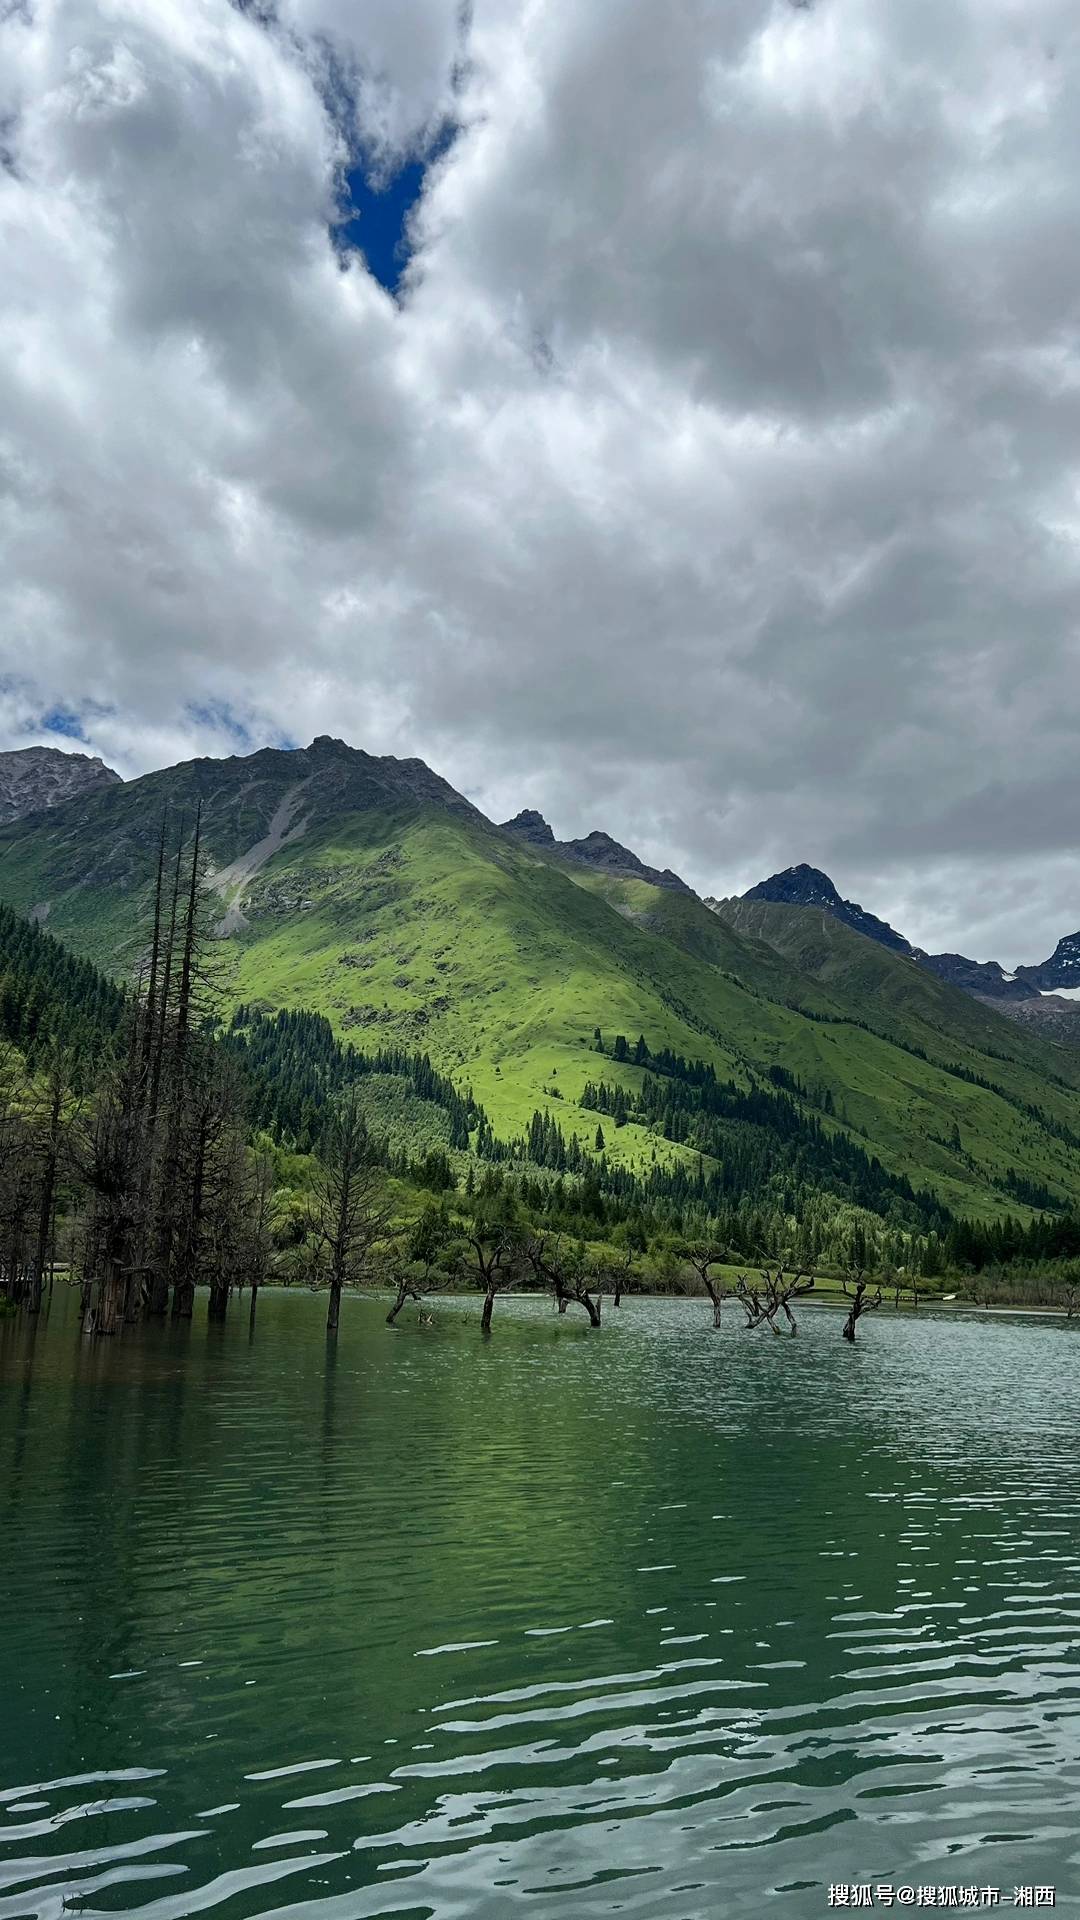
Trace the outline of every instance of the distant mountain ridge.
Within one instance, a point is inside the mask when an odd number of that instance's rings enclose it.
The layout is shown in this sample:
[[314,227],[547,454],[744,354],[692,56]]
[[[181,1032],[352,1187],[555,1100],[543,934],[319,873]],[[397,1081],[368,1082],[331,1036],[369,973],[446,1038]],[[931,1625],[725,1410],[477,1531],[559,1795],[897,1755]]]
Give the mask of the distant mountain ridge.
[[1020,976],[1022,970],[1010,974],[996,962],[976,962],[960,954],[948,953],[930,955],[919,952],[916,957],[940,978],[976,996],[995,1001],[1023,1002],[1039,998],[1038,990]]
[[33,746],[0,753],[0,825],[62,804],[85,793],[102,787],[121,783],[119,775],[99,758],[45,746]]
[[[243,766],[243,794],[257,794],[270,767],[281,770],[270,779],[279,802],[263,822],[264,834],[236,861],[225,858],[213,878],[219,892],[233,895],[222,922],[223,933],[239,928],[246,882],[271,856],[338,811],[401,803],[432,804],[464,815],[561,866],[579,867],[615,881],[637,881],[697,900],[692,888],[671,868],[657,869],[601,829],[561,842],[542,813],[528,807],[496,828],[473,804],[420,760],[371,755],[325,734],[305,749],[266,749],[222,761],[198,760],[127,783],[133,794],[149,792],[148,784],[188,770]],[[1063,937],[1048,960],[1007,970],[995,961],[977,961],[958,953],[927,954],[884,920],[842,894],[826,872],[803,861],[776,873],[749,889],[742,900],[818,910],[1012,1018],[1036,1021],[1057,1033],[1065,1033],[1080,1010],[1080,931]],[[100,758],[45,745],[0,752],[0,828],[125,784]],[[117,873],[117,851],[106,843],[89,850],[93,864],[88,879]],[[715,912],[730,904],[707,896],[704,904]],[[198,796],[193,788],[186,797],[192,804]]]
[[856,931],[896,951],[909,954],[914,951],[909,942],[884,921],[863,909],[858,903],[842,898],[831,879],[820,870],[804,863],[791,867],[758,884],[742,897],[747,900],[762,900],[782,904],[821,908]]
[[[836,1136],[835,1168],[853,1151],[968,1218],[995,1219],[1019,1208],[1080,1204],[1080,1058],[933,977],[906,952],[862,935],[825,910],[816,873],[813,911],[760,900],[740,904],[746,924],[727,924],[671,871],[654,869],[605,832],[562,843],[534,809],[499,827],[421,760],[375,756],[323,735],[304,748],[191,760],[126,782],[101,782],[52,809],[0,826],[0,898],[120,981],[130,981],[145,960],[163,822],[168,849],[190,844],[198,811],[210,925],[218,937],[212,972],[222,1009],[316,1012],[361,1049],[417,1048],[463,1092],[472,1089],[499,1141],[523,1140],[535,1123],[596,1154],[598,1081],[632,1110],[603,1128],[608,1162],[637,1175],[700,1164],[662,1075],[649,1084],[661,1103],[650,1122],[632,1116],[647,1071],[636,1053],[704,1067],[743,1109],[708,1160],[734,1197],[745,1191],[751,1161],[779,1201],[790,1191],[775,1108],[819,1156]],[[858,1197],[841,1170],[829,1190],[842,1206]]]
[[[1080,932],[1063,938],[1048,961],[1007,970],[995,961],[978,962],[958,953],[931,954],[913,946],[902,934],[855,902],[843,898],[827,874],[803,862],[769,877],[740,896],[744,902],[764,902],[801,909],[819,909],[859,934],[909,958],[945,982],[1015,1018],[1052,1022],[1055,1035],[1080,1041],[1080,1021],[1072,1034],[1068,1023],[1080,1010]],[[705,903],[721,913],[733,903],[709,899]],[[1078,998],[1065,997],[1075,990]]]
[[556,840],[552,828],[543,816],[534,809],[525,809],[512,819],[503,823],[501,830],[553,857],[602,869],[616,876],[643,879],[656,886],[689,894],[693,890],[671,869],[658,870],[645,864],[637,855],[604,832],[595,830],[582,838],[561,842]]
[[1066,988],[1080,988],[1080,932],[1062,937],[1050,959],[1040,965],[1022,966],[1017,969],[1017,977],[1043,991]]

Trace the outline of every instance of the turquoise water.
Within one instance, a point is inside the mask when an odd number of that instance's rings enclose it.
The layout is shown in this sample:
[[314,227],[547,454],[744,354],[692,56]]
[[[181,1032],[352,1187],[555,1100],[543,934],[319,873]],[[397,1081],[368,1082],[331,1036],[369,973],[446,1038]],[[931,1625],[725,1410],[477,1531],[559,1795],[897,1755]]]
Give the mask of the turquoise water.
[[696,1920],[698,1916],[824,1914],[830,1882],[954,1886],[1056,1884],[1058,1909],[1073,1909],[1080,1883],[1080,1331],[1057,1321],[873,1317],[849,1350],[834,1311],[806,1309],[797,1341],[709,1328],[705,1303],[630,1299],[597,1335],[538,1300],[499,1300],[492,1341],[481,1343],[472,1299],[435,1303],[435,1326],[384,1327],[385,1303],[347,1300],[336,1354],[327,1352],[319,1300],[267,1291],[251,1341],[243,1306],[225,1327],[141,1328],[113,1343],[80,1341],[70,1295],[59,1293],[41,1327],[0,1323],[0,1918],[121,1913],[157,1920],[200,1914],[351,1920],[381,1915]]

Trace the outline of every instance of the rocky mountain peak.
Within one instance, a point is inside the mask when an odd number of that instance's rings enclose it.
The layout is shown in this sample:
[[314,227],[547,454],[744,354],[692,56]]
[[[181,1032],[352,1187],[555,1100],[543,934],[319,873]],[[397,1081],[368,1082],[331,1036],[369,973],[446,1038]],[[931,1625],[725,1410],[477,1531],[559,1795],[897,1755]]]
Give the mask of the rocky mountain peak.
[[548,851],[559,858],[600,868],[622,877],[645,879],[651,884],[668,889],[688,893],[692,891],[680,877],[669,869],[659,870],[649,867],[632,851],[601,830],[594,830],[580,838],[565,842],[557,841],[549,824],[540,813],[532,809],[524,809],[501,829],[539,849]]
[[59,805],[89,791],[120,783],[120,776],[99,758],[46,746],[33,746],[0,753],[0,823],[6,823]]
[[956,953],[921,954],[917,955],[923,965],[942,979],[981,999],[1015,1002],[1038,998],[1038,990],[1016,974],[1007,972],[998,962],[978,962]]
[[748,901],[760,900],[790,906],[819,908],[865,936],[895,951],[909,955],[914,952],[908,941],[887,923],[865,910],[857,903],[843,898],[828,875],[806,863],[800,863],[774,875],[752,888],[742,897]]
[[1080,932],[1060,938],[1053,953],[1047,961],[1036,965],[1020,966],[1016,971],[1018,978],[1043,993],[1057,989],[1080,988]]
[[778,903],[807,906],[820,905],[829,908],[844,904],[838,891],[828,875],[807,863],[799,863],[773,875],[750,889],[743,897],[748,900],[761,899]]
[[502,824],[502,830],[513,834],[531,844],[539,846],[554,846],[555,838],[552,828],[542,814],[534,809],[523,809],[512,819]]

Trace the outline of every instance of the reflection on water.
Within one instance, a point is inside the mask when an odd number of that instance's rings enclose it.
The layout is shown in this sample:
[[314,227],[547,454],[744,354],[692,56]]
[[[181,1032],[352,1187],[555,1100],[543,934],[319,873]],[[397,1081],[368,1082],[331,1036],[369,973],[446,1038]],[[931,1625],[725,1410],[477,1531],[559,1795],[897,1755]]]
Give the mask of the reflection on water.
[[823,1914],[830,1881],[999,1886],[1057,1883],[1059,1910],[1080,1895],[1080,1335],[1064,1323],[876,1318],[851,1351],[830,1311],[806,1311],[797,1342],[708,1329],[702,1304],[632,1300],[596,1335],[533,1300],[499,1301],[493,1341],[481,1343],[472,1300],[439,1304],[434,1327],[386,1329],[378,1302],[347,1302],[338,1353],[327,1351],[318,1301],[266,1292],[253,1342],[242,1310],[227,1327],[144,1328],[116,1343],[81,1343],[66,1294],[39,1328],[0,1325],[0,1600],[0,1918],[131,1913],[144,1920],[265,1915],[310,1920],[604,1916],[680,1920],[748,1913]]

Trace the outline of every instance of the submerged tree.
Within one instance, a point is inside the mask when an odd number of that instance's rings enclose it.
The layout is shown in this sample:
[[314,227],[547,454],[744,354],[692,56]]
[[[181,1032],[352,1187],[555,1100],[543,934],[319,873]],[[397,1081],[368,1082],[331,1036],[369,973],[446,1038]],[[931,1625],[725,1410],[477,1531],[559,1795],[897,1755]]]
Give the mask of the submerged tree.
[[481,1316],[481,1332],[490,1333],[495,1297],[515,1284],[518,1275],[517,1256],[519,1251],[517,1210],[512,1194],[501,1188],[482,1197],[465,1235],[475,1268],[476,1282],[485,1295]]
[[765,1326],[778,1337],[781,1331],[776,1321],[781,1311],[788,1322],[791,1335],[797,1335],[798,1327],[791,1305],[791,1301],[810,1293],[816,1284],[814,1277],[797,1268],[790,1271],[782,1263],[774,1269],[762,1269],[760,1273],[761,1287],[752,1284],[741,1274],[735,1290],[745,1309],[747,1330]]
[[842,1330],[842,1338],[853,1344],[856,1337],[856,1324],[865,1311],[877,1308],[882,1304],[883,1296],[879,1285],[873,1297],[866,1297],[869,1283],[864,1270],[856,1268],[843,1279],[843,1291],[851,1300],[851,1305]]
[[720,1330],[722,1322],[722,1306],[724,1291],[722,1284],[718,1286],[711,1276],[711,1269],[727,1259],[727,1250],[714,1241],[706,1239],[686,1243],[682,1249],[684,1256],[692,1266],[711,1302],[713,1314],[713,1329]]
[[[190,1318],[197,1284],[209,1284],[211,1318],[223,1317],[231,1286],[250,1265],[253,1222],[246,1091],[237,1067],[204,1030],[210,1000],[209,932],[203,886],[201,812],[197,812],[189,845],[180,824],[174,853],[168,847],[168,821],[163,819],[158,845],[149,951],[123,1021],[118,1045],[94,1089],[76,1158],[89,1198],[81,1248],[85,1327],[105,1335],[144,1312],[163,1316],[171,1298],[173,1317]],[[38,1237],[59,1155],[59,1124],[65,1096],[51,1081]]]
[[454,1237],[449,1217],[443,1207],[429,1205],[416,1221],[406,1247],[407,1265],[398,1277],[396,1298],[386,1317],[386,1324],[394,1325],[406,1301],[410,1298],[420,1306],[429,1294],[440,1291],[449,1284],[460,1248]]
[[314,1184],[310,1223],[315,1255],[314,1284],[329,1286],[327,1333],[337,1333],[342,1293],[346,1285],[359,1285],[369,1277],[376,1252],[389,1239],[392,1216],[382,1171],[375,1162],[357,1087],[347,1087],[336,1103],[324,1137],[322,1160]]
[[13,1304],[23,1305],[27,1297],[34,1214],[34,1157],[31,1130],[26,1113],[28,1090],[22,1065],[13,1047],[0,1047],[0,1274],[5,1294]]
[[67,1160],[73,1091],[71,1060],[60,1046],[54,1044],[50,1053],[47,1072],[33,1127],[33,1147],[36,1161],[37,1221],[27,1300],[28,1312],[35,1313],[40,1310],[46,1273],[50,1271],[55,1248],[55,1235],[58,1188]]
[[632,1271],[636,1251],[634,1247],[628,1246],[620,1251],[618,1257],[609,1265],[608,1272],[612,1287],[612,1304],[616,1309],[621,1307],[623,1296],[631,1291],[632,1283]]
[[99,1085],[81,1145],[81,1169],[90,1197],[84,1232],[82,1256],[84,1330],[101,1336],[117,1333],[130,1311],[133,1293],[144,1270],[139,1256],[145,1223],[142,1169],[144,1139],[140,1125],[139,1068],[135,1026],[132,1022],[125,1057]]
[[565,1246],[561,1236],[526,1236],[522,1244],[523,1253],[538,1280],[551,1288],[557,1310],[562,1315],[571,1303],[581,1305],[587,1312],[590,1328],[601,1327],[601,1296],[597,1289],[590,1290],[588,1268],[583,1246]]

